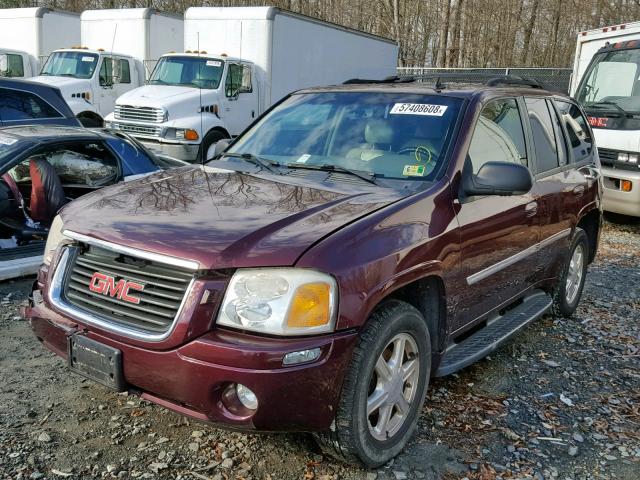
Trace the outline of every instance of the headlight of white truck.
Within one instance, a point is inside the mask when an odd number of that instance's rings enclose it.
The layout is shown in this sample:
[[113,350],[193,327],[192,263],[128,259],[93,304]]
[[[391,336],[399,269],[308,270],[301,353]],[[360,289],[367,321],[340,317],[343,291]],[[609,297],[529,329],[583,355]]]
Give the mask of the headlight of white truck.
[[43,262],[47,265],[51,263],[55,250],[65,241],[70,239],[63,234],[64,226],[61,218],[58,214],[52,222],[46,242]]
[[241,269],[234,274],[226,291],[217,320],[217,324],[262,333],[287,336],[294,335],[306,335],[330,332],[334,330],[337,304],[337,284],[333,277],[316,271],[296,268],[264,268],[262,269]]

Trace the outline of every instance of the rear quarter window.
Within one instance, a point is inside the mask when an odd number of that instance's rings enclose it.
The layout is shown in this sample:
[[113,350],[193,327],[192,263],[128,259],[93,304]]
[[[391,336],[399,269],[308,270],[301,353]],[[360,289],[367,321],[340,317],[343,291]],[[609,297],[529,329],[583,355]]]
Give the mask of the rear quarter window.
[[0,89],[0,118],[3,122],[20,121],[26,121],[36,119],[42,119],[63,118],[63,115],[43,99],[32,93],[24,91],[8,89]]

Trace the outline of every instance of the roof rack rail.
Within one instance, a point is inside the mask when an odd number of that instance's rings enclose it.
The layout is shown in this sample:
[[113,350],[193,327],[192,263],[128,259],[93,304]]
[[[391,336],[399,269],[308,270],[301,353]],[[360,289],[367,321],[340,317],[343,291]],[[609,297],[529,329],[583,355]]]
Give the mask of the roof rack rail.
[[368,79],[353,78],[343,82],[343,85],[358,84],[378,84],[401,83],[410,83],[415,81],[415,77],[408,77],[390,76],[383,79],[376,79],[378,80]]
[[418,75],[410,77],[412,81],[422,81],[429,80],[434,81],[436,89],[442,89],[447,88],[445,82],[452,83],[480,84],[492,87],[503,86],[521,86],[541,89],[548,88],[539,82],[531,78],[513,75],[498,75],[490,73],[478,72],[437,72]]

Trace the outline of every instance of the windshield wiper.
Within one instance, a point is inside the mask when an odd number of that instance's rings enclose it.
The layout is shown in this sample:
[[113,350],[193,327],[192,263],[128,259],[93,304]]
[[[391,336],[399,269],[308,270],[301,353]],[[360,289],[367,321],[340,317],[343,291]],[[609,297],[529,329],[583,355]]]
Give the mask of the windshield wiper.
[[374,180],[375,174],[371,172],[364,172],[330,164],[315,165],[295,164],[287,164],[286,167],[294,169],[306,169],[324,171],[328,171],[348,174],[356,177],[364,181],[372,184],[377,185],[376,181]]
[[281,165],[277,162],[259,157],[250,153],[224,153],[218,158],[221,159],[227,157],[235,158],[239,158],[255,165],[256,165],[277,175],[282,175],[282,173],[274,167]]
[[151,84],[159,83],[163,84],[167,84],[168,83],[163,80],[159,79],[153,79],[148,82]]
[[587,106],[586,107],[586,108],[597,107],[607,108],[607,106],[612,106],[621,113],[626,116],[633,115],[633,113],[628,111],[623,108],[618,104],[612,101],[605,101],[607,100],[603,101],[595,102]]

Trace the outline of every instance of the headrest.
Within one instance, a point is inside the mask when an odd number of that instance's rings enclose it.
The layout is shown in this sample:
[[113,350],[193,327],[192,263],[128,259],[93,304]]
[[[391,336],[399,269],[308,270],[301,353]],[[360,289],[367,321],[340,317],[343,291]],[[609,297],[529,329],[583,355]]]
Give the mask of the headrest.
[[394,132],[390,124],[383,120],[377,119],[368,121],[368,122],[365,128],[365,141],[369,144],[390,144],[393,142]]

